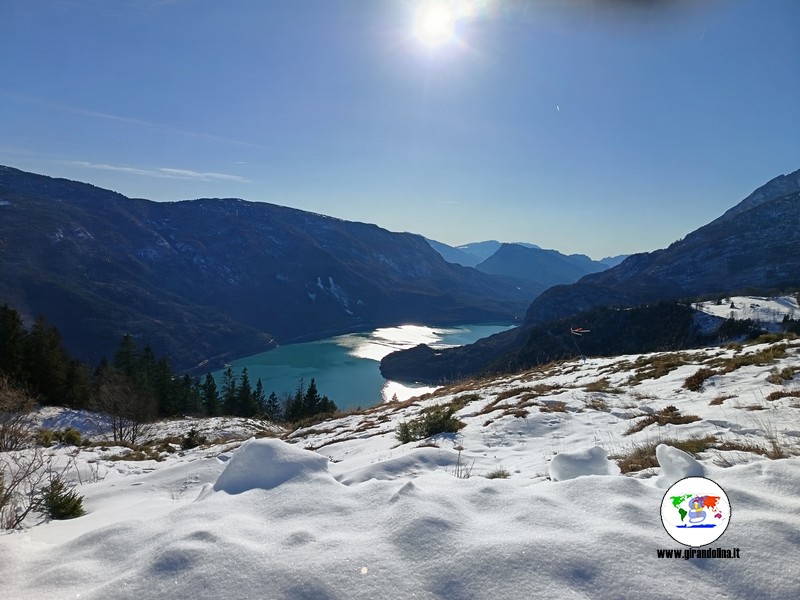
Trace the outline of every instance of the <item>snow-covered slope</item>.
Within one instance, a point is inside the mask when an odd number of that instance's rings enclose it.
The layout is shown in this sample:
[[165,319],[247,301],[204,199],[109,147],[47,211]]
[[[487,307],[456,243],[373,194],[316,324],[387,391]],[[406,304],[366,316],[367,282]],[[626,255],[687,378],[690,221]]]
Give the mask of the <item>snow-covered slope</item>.
[[[87,515],[76,520],[35,524],[22,531],[0,536],[0,578],[4,597],[24,599],[79,598],[544,598],[781,598],[800,598],[800,535],[800,362],[800,340],[686,352],[571,361],[512,376],[455,385],[416,401],[388,404],[291,433],[283,440],[269,437],[243,442],[232,441],[164,455],[164,461],[109,461],[113,448],[56,450],[81,476]],[[659,511],[666,488],[680,478],[701,472],[724,488],[731,503],[730,525],[713,547],[740,550],[739,559],[701,558],[658,559],[657,550],[681,548],[664,532]],[[401,445],[395,434],[401,422],[413,422],[437,406],[452,409],[465,426],[457,432]],[[699,463],[680,452],[659,447],[660,466],[647,467],[658,443],[681,445],[692,443]],[[232,422],[224,426],[249,436],[253,426]],[[171,425],[157,435],[174,435],[190,424]]]
[[800,314],[797,297],[792,296],[768,297],[746,296],[734,296],[722,299],[717,302],[703,302],[696,305],[697,310],[722,318],[731,318],[739,320],[750,319],[763,324],[774,323],[780,323],[784,318],[797,319]]

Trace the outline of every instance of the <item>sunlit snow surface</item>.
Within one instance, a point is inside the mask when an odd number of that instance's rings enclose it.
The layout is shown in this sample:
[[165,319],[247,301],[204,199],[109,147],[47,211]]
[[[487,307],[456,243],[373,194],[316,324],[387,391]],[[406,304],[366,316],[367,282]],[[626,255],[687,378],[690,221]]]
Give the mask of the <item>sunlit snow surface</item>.
[[[657,378],[630,379],[662,355],[632,356],[567,362],[540,370],[447,389],[416,403],[385,405],[292,433],[285,441],[267,438],[242,443],[241,438],[269,433],[269,427],[252,420],[218,419],[213,424],[238,441],[221,441],[185,452],[164,454],[164,461],[109,461],[122,448],[57,449],[59,465],[72,464],[71,477],[80,476],[87,515],[71,521],[40,523],[30,518],[26,530],[0,536],[0,594],[4,599],[283,598],[290,599],[477,598],[800,598],[800,457],[771,460],[744,450],[708,450],[697,459],[664,447],[657,452],[662,467],[620,476],[610,461],[644,443],[713,435],[717,441],[771,447],[772,441],[790,453],[800,452],[800,397],[766,398],[775,391],[799,391],[800,376],[779,380],[774,372],[800,371],[800,341],[791,341],[777,362],[746,366],[709,378],[698,392],[687,390],[682,383],[704,365],[770,348],[766,345],[684,352],[681,365]],[[740,548],[741,559],[658,559],[657,548],[680,548],[663,530],[659,510],[666,487],[674,480],[701,472],[723,487],[731,503],[731,523],[713,547]],[[457,414],[467,425],[459,432],[401,446],[394,434],[399,423],[416,417],[428,406],[463,400]],[[684,425],[651,425],[632,435],[623,435],[634,422],[669,405],[701,419]],[[47,410],[41,419],[59,423],[90,423],[89,415]],[[161,424],[156,436],[177,435],[202,422],[186,420]],[[502,467],[508,479],[489,479],[485,476]]]
[[800,311],[796,297],[786,296],[770,298],[751,296],[735,296],[722,299],[717,303],[716,301],[699,303],[693,306],[706,313],[719,317],[739,320],[750,319],[763,323],[776,323],[781,321],[786,317],[793,319],[800,319]]

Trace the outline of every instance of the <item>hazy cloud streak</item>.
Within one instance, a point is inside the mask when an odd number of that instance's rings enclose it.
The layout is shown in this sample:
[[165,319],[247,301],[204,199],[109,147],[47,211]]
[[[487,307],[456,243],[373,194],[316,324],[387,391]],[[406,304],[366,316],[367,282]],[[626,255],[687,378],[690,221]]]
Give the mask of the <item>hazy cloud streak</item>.
[[188,130],[140,119],[91,110],[40,99],[0,89],[0,95],[32,104],[89,118],[111,121],[127,125],[140,127],[160,131],[164,133],[228,144],[254,148],[291,154],[298,154],[294,151],[271,146],[229,138],[222,136]]
[[94,163],[86,161],[68,161],[68,164],[85,168],[125,173],[142,176],[177,179],[193,180],[210,182],[211,181],[229,181],[241,183],[250,183],[250,180],[236,175],[212,172],[201,172],[185,169],[165,168],[146,169],[134,167],[117,165],[112,165],[101,163]]

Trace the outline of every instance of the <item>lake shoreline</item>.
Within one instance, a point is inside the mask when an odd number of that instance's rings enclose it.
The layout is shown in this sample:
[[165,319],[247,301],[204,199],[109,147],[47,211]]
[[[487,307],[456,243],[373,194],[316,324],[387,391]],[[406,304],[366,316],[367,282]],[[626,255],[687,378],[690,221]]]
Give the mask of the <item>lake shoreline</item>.
[[[274,390],[279,397],[294,393],[301,379],[306,386],[313,377],[321,394],[326,395],[335,402],[340,410],[377,406],[397,395],[398,399],[405,399],[430,390],[431,386],[385,379],[380,372],[380,361],[383,356],[400,349],[413,347],[421,343],[439,347],[463,345],[496,332],[513,328],[516,324],[495,322],[491,323],[444,325],[421,325],[407,324],[356,331],[352,330],[335,336],[279,346],[270,350],[231,360],[227,364],[238,378],[246,366],[251,385],[260,379],[267,395]],[[211,373],[221,384],[222,369]]]

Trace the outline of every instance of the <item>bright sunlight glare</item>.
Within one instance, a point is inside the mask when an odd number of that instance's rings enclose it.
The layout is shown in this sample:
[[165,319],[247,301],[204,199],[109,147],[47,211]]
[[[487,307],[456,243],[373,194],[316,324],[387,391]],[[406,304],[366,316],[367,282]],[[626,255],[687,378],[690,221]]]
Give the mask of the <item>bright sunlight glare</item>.
[[444,45],[454,37],[455,20],[455,16],[452,11],[447,6],[441,5],[435,5],[422,8],[419,12],[416,19],[414,33],[418,40],[424,45],[432,48]]

